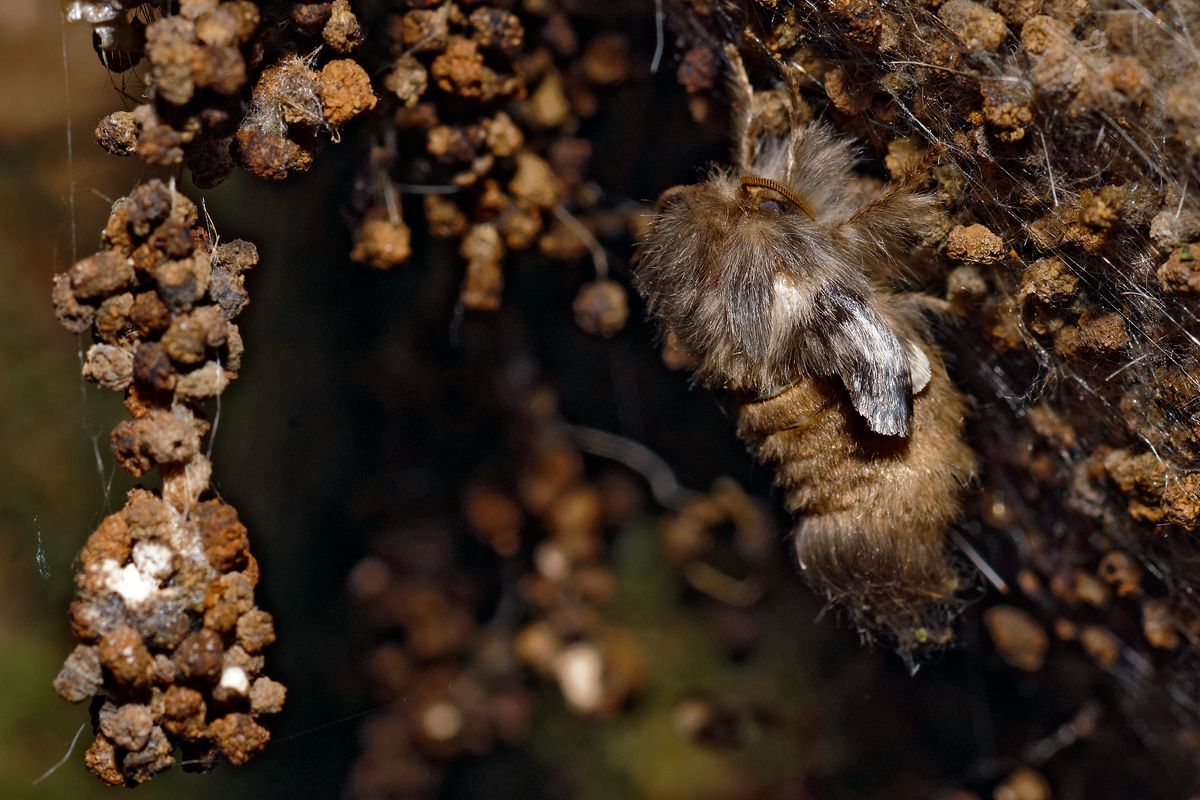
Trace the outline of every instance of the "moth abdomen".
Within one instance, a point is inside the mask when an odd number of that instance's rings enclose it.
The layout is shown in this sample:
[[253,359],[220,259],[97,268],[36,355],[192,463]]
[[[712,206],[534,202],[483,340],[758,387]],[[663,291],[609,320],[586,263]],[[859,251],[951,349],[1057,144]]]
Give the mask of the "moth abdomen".
[[796,514],[795,547],[799,563],[811,585],[826,599],[847,611],[865,634],[882,633],[905,648],[948,638],[948,624],[960,584],[959,572],[945,546],[945,532],[959,512],[961,492],[975,471],[975,456],[962,439],[966,405],[947,375],[941,359],[932,345],[924,345],[931,367],[930,381],[914,399],[912,435],[904,438],[874,434],[856,412],[839,381],[820,377],[804,378],[772,397],[742,404],[737,432],[761,460],[773,464],[788,510]]

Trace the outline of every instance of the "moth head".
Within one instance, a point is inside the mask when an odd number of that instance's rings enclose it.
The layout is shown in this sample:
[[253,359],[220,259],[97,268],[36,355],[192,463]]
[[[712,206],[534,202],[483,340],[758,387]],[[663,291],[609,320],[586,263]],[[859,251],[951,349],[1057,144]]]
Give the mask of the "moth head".
[[698,376],[706,383],[740,389],[761,389],[779,356],[772,314],[778,275],[790,275],[799,280],[821,269],[821,259],[814,256],[828,236],[817,226],[803,197],[793,188],[766,177],[719,172],[700,184],[670,188],[659,198],[658,213],[642,246],[636,275],[637,285],[652,309],[678,337],[680,344],[699,360]]
[[856,410],[877,434],[905,436],[909,432],[913,395],[928,379],[928,362],[912,330],[896,331],[896,318],[885,311],[877,290],[864,273],[862,261],[814,217],[805,194],[796,185],[756,174],[720,172],[700,184],[669,189],[663,196],[639,257],[636,281],[649,306],[697,362],[696,375],[704,384],[761,394],[772,393],[809,374],[840,377]]

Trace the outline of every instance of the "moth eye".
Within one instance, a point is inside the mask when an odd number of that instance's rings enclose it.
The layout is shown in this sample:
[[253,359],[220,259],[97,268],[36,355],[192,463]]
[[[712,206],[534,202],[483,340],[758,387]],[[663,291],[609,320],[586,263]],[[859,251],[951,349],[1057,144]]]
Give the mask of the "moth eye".
[[784,213],[784,209],[781,202],[773,199],[765,199],[758,206],[758,210],[775,215],[780,215]]
[[655,210],[659,213],[664,212],[668,206],[680,198],[684,191],[691,187],[684,185],[678,185],[669,188],[662,192],[656,202]]

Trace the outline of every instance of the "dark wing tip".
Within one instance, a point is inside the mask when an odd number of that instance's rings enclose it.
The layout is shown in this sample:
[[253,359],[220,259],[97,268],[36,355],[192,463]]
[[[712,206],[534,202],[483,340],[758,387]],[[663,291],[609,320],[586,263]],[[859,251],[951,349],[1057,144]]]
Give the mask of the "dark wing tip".
[[849,394],[851,402],[858,414],[862,416],[872,431],[881,435],[905,437],[909,435],[913,410],[913,397],[907,365],[903,360],[882,358],[874,361],[862,356],[854,360],[848,374],[842,377]]
[[868,300],[852,294],[828,291],[820,295],[815,303],[818,317],[824,324],[816,336],[824,345],[834,371],[840,376],[854,408],[873,432],[883,435],[905,437],[910,433],[913,410],[913,378],[910,367],[910,353],[883,316]]
[[906,389],[886,396],[858,394],[852,392],[852,399],[856,410],[865,420],[872,431],[880,435],[906,437],[910,434],[912,413],[912,396]]

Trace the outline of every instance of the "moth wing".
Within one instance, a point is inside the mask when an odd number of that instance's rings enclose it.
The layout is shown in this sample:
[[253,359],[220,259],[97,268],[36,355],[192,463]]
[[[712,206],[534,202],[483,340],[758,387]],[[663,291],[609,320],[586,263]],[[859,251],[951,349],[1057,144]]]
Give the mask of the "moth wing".
[[[819,317],[826,321],[824,326],[818,326],[818,336],[824,339],[833,368],[847,389],[854,408],[866,421],[872,431],[883,435],[908,436],[912,415],[914,382],[919,382],[922,389],[929,378],[929,363],[923,352],[900,339],[882,315],[863,299],[843,294],[833,295],[827,294],[817,303]],[[914,365],[918,367],[916,376],[920,381],[914,381]]]

